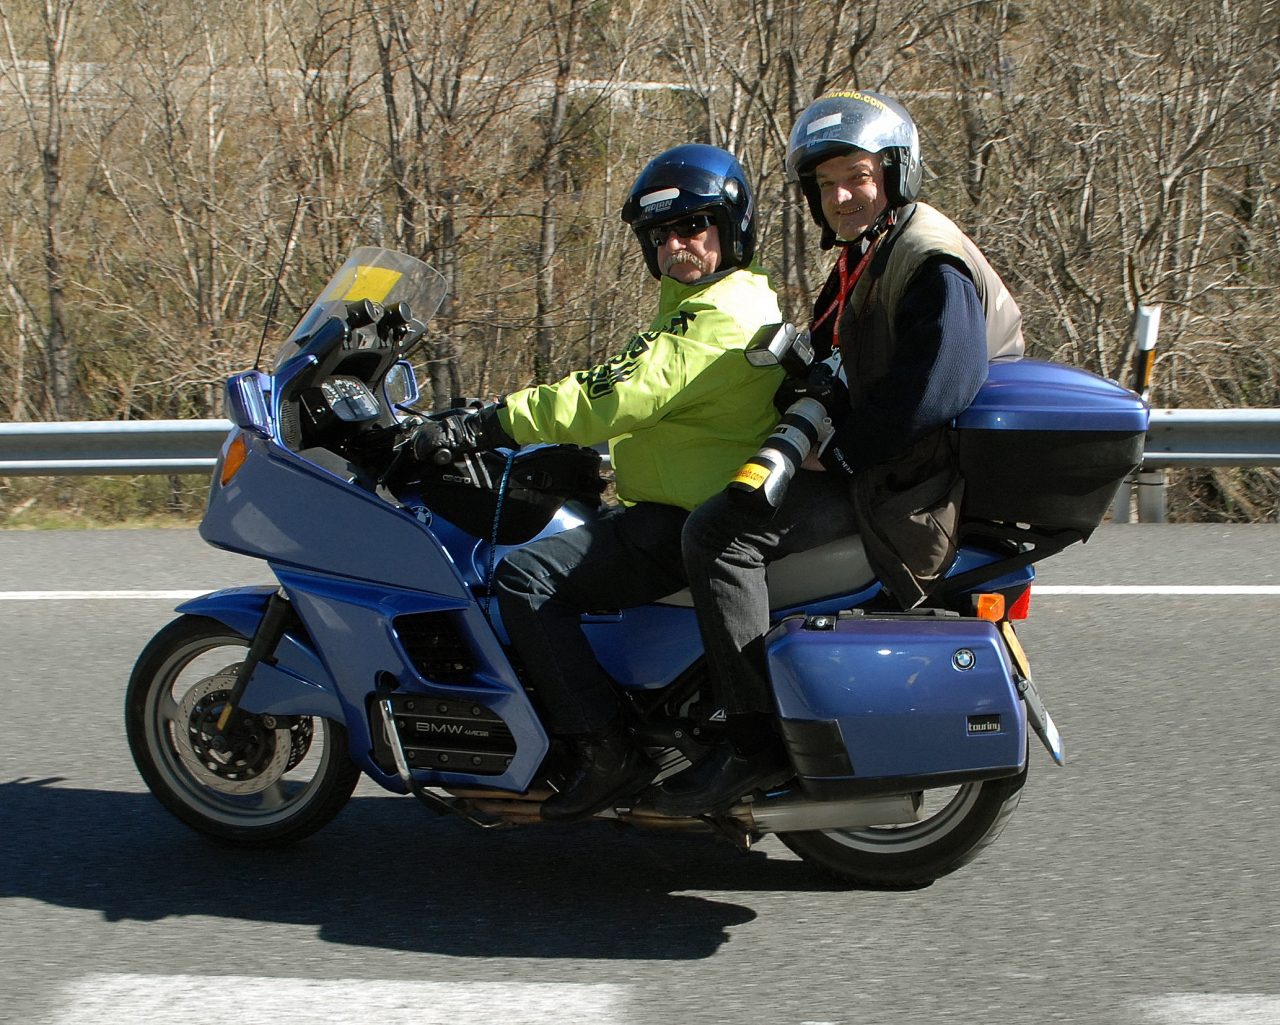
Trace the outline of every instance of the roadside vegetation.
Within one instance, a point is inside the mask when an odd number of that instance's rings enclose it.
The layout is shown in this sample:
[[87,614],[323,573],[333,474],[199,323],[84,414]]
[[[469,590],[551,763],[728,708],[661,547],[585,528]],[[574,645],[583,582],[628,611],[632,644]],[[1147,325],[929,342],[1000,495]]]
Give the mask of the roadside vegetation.
[[[455,395],[494,395],[601,360],[617,348],[652,306],[651,283],[618,212],[634,174],[652,154],[684,140],[731,148],[752,174],[762,218],[762,254],[792,318],[802,320],[827,263],[799,191],[782,178],[786,136],[799,110],[826,89],[857,86],[901,97],[921,125],[927,166],[925,197],[964,225],[1005,276],[1025,312],[1031,352],[1131,382],[1133,313],[1140,304],[1164,307],[1151,404],[1164,407],[1280,406],[1280,120],[1280,12],[1271,0],[1219,0],[1191,7],[1168,0],[1093,0],[1066,6],[1051,1],[540,0],[0,0],[0,421],[219,417],[223,377],[254,363],[278,271],[281,287],[267,352],[346,252],[357,244],[384,244],[421,257],[447,275],[452,294],[434,322],[421,373],[439,405]],[[0,525],[36,524],[74,513],[95,519],[199,516],[204,480],[0,480]],[[1280,479],[1273,470],[1175,473],[1169,511],[1176,519],[1274,521],[1280,511]]]

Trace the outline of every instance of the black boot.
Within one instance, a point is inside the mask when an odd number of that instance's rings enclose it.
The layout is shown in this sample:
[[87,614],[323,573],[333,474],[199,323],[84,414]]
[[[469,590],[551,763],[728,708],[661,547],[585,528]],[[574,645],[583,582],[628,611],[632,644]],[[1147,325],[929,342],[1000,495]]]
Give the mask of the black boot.
[[654,805],[659,812],[670,815],[699,815],[724,810],[745,794],[784,782],[794,774],[771,715],[749,714],[729,717],[728,728],[729,738],[701,761],[663,783],[658,789]]
[[542,803],[541,816],[545,821],[562,822],[590,816],[608,807],[613,800],[637,790],[652,777],[652,766],[620,726],[615,724],[598,735],[580,739],[577,744],[580,759],[579,766],[564,788]]
[[772,747],[749,755],[742,755],[726,742],[696,765],[676,775],[659,787],[654,802],[655,807],[661,814],[686,816],[708,814],[725,810],[741,797],[756,790],[778,785],[795,774],[782,752]]

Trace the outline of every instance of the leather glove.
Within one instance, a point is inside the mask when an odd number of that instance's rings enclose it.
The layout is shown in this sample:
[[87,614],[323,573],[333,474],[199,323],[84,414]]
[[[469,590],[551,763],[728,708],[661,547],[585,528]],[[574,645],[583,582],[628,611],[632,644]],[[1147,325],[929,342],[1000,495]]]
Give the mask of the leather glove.
[[828,415],[834,417],[848,408],[849,396],[847,387],[826,363],[818,363],[811,367],[806,378],[786,378],[774,396],[774,405],[782,414],[796,401],[802,398],[812,398],[822,404]]
[[443,465],[460,456],[484,450],[502,447],[517,448],[517,444],[501,426],[497,414],[500,404],[494,403],[475,411],[452,410],[430,417],[410,433],[409,442],[414,457],[420,461]]

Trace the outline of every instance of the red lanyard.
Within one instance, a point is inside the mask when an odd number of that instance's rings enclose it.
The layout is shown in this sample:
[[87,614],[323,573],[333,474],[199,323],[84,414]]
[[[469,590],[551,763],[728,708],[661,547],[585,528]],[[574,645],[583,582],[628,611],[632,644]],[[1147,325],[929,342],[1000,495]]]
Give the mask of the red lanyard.
[[813,333],[823,324],[834,315],[835,319],[832,329],[832,351],[839,350],[838,332],[840,319],[848,297],[868,265],[879,244],[893,224],[891,217],[885,226],[885,231],[869,244],[851,272],[848,267],[849,247],[842,248],[836,266],[839,276],[839,288],[836,296],[828,307],[811,325],[810,329]]

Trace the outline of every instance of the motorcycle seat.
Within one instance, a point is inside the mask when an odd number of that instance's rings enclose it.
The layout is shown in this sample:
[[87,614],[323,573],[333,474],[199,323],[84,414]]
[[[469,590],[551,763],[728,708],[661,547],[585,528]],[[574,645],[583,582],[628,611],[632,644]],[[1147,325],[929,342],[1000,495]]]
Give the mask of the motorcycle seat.
[[[770,609],[786,608],[810,601],[863,590],[874,582],[875,576],[867,560],[861,537],[855,533],[815,548],[786,556],[768,565],[766,570]],[[690,607],[694,605],[689,590],[684,589],[660,600],[657,604]]]

